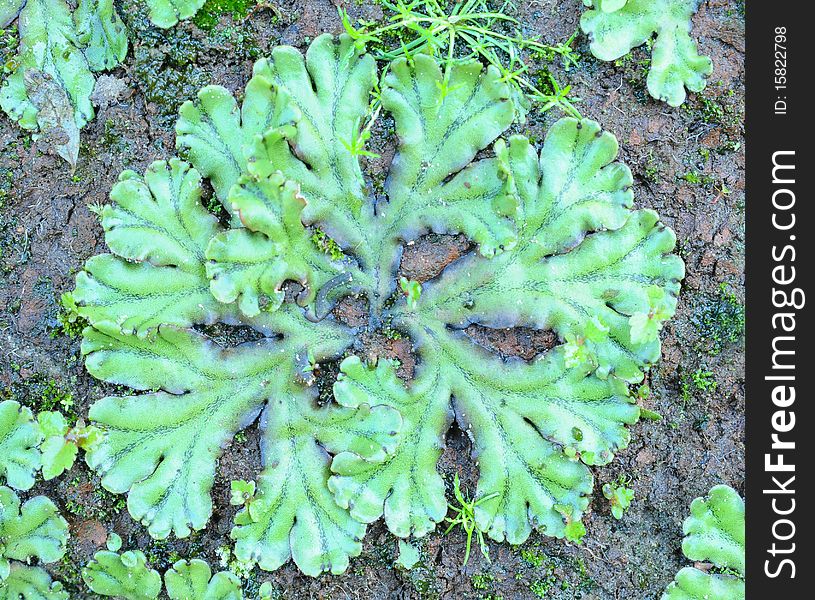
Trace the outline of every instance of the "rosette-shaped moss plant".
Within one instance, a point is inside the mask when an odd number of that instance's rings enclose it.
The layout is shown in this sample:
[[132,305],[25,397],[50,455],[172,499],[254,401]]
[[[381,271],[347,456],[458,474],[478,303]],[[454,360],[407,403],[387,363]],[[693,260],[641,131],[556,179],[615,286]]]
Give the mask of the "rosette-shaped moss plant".
[[613,61],[627,54],[630,50],[647,42],[657,35],[651,49],[652,59],[647,81],[648,92],[655,98],[666,102],[672,106],[679,106],[686,98],[685,88],[691,91],[698,92],[705,88],[707,77],[713,72],[710,58],[699,54],[696,42],[691,36],[691,18],[697,9],[700,0],[584,0],[584,4],[595,7],[583,14],[580,26],[591,39],[591,51],[594,56],[605,61]]
[[705,498],[695,498],[690,507],[691,513],[682,526],[685,536],[682,545],[683,553],[688,559],[699,562],[709,562],[716,572],[703,571],[695,567],[685,567],[678,572],[674,581],[665,590],[661,600],[743,600],[745,596],[745,512],[744,501],[735,490],[725,485],[714,486]]
[[[577,538],[594,483],[589,466],[607,463],[630,439],[626,426],[637,421],[640,411],[627,390],[659,356],[661,323],[674,312],[684,265],[672,252],[676,238],[651,210],[633,210],[632,173],[616,160],[617,140],[592,121],[567,118],[554,123],[541,149],[522,137],[498,140],[516,116],[508,87],[496,69],[469,61],[442,69],[425,54],[392,63],[381,87],[381,109],[392,114],[400,143],[386,182],[387,201],[373,202],[361,167],[359,143],[377,76],[375,62],[346,37],[320,36],[304,56],[294,48],[278,47],[257,63],[240,105],[225,88],[210,86],[181,108],[176,139],[187,160],[154,163],[143,176],[125,172],[100,213],[110,253],[91,258],[78,276],[73,298],[80,314],[89,321],[82,344],[88,370],[98,378],[145,392],[102,399],[92,406],[89,417],[107,434],[86,456],[108,490],[128,494],[128,509],[157,538],[203,528],[212,513],[210,494],[218,457],[236,431],[260,418],[264,467],[251,500],[236,516],[236,556],[272,570],[292,558],[304,573],[341,572],[359,551],[366,524],[382,516],[398,537],[425,535],[446,515],[445,485],[436,465],[453,418],[471,436],[480,471],[475,515],[478,527],[495,539],[521,543],[535,527],[552,536]],[[388,328],[410,337],[420,360],[414,380],[399,381],[389,360],[368,366],[354,356],[345,357],[331,403],[316,403],[319,363],[344,357],[364,332]],[[430,230],[466,234],[478,247],[422,286],[396,278],[403,244]],[[526,326],[553,331],[564,342],[533,361],[503,360],[473,343],[463,330],[473,322],[488,327]],[[347,294],[363,294],[368,305],[368,324],[352,329],[332,317],[333,302]],[[251,327],[256,339],[235,347],[221,348],[209,338],[207,325],[220,322]],[[202,176],[207,178],[232,219],[227,229],[201,206]],[[494,155],[476,160],[476,154],[494,144]]]

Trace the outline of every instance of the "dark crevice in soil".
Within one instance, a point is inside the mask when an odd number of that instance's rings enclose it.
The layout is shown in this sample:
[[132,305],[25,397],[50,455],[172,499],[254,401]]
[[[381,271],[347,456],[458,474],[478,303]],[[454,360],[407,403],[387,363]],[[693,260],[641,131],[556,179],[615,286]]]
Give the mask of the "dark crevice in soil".
[[250,327],[242,325],[231,325],[223,323],[216,323],[212,325],[194,325],[193,329],[203,334],[220,346],[224,348],[232,348],[244,343],[258,341],[267,337],[256,330]]
[[413,379],[418,361],[417,356],[413,351],[412,343],[410,339],[402,337],[397,338],[391,337],[379,331],[373,332],[363,332],[359,337],[355,349],[363,360],[373,365],[380,358],[399,360],[399,366],[396,374],[404,381],[409,381]]
[[464,235],[428,234],[405,244],[400,266],[397,276],[420,282],[424,282],[434,278],[441,273],[446,266],[468,253],[474,246]]
[[369,307],[368,299],[363,296],[345,296],[337,302],[332,312],[337,321],[352,328],[362,327],[366,325],[368,319]]
[[326,406],[334,401],[333,386],[337,379],[337,377],[340,372],[340,366],[342,359],[321,361],[317,366],[312,373],[314,377],[314,384],[319,392],[315,400],[319,406]]
[[516,357],[529,361],[558,345],[560,341],[557,334],[551,330],[541,330],[525,327],[518,327],[502,329],[495,329],[476,324],[471,324],[462,331],[475,343],[493,353],[497,354],[503,358]]

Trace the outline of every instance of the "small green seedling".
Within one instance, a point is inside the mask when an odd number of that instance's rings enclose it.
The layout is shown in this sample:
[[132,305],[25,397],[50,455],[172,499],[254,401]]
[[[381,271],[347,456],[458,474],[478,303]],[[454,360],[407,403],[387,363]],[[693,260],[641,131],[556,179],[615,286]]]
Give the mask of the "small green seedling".
[[453,492],[459,506],[448,504],[448,508],[455,514],[452,518],[448,517],[444,520],[450,524],[443,534],[449,534],[455,527],[461,527],[466,535],[465,555],[463,560],[462,567],[466,566],[470,556],[473,533],[475,533],[482,555],[490,562],[489,550],[482,531],[476,527],[476,520],[475,509],[481,504],[497,496],[496,492],[477,499],[469,500],[465,497],[460,487],[460,481],[457,473],[454,478]]
[[602,491],[605,498],[609,500],[611,512],[615,519],[620,520],[625,512],[630,506],[635,494],[634,490],[626,487],[628,481],[626,477],[621,477],[616,483],[607,483],[603,485]]
[[598,344],[607,342],[610,330],[596,315],[585,323],[585,330],[582,335],[571,333],[565,334],[565,361],[567,367],[574,367],[589,366],[595,368],[599,367],[595,350]]
[[402,292],[406,298],[407,307],[412,310],[418,306],[418,302],[421,296],[422,285],[416,281],[406,279],[405,277],[401,277],[399,282]]
[[[640,418],[653,421],[658,421],[663,418],[661,414],[655,411],[640,406]],[[636,390],[636,397],[638,401],[645,401],[650,397],[651,393],[650,385],[642,384]]]
[[348,141],[344,138],[339,139],[348,152],[354,157],[361,157],[378,158],[381,156],[365,149],[367,143],[371,137],[371,130],[381,110],[381,104],[378,103],[366,125],[361,130],[358,123],[354,124],[350,141]]
[[632,341],[636,343],[645,343],[658,338],[659,334],[664,322],[673,314],[673,310],[668,303],[669,300],[663,290],[657,288],[653,288],[648,291],[649,311],[632,315],[629,320],[631,329],[630,334]]
[[72,428],[61,413],[53,411],[45,411],[38,414],[38,422],[44,439],[40,447],[42,474],[46,481],[57,477],[72,467],[80,448],[87,452],[92,451],[101,443],[103,434],[100,429],[91,425],[85,425],[84,420],[79,420]]
[[564,538],[579,545],[587,532],[584,523],[579,519],[575,519],[572,507],[565,505],[556,505],[555,508],[562,516],[565,522],[564,533]]
[[255,497],[256,483],[253,481],[236,480],[231,482],[231,489],[230,504],[236,506],[247,506]]

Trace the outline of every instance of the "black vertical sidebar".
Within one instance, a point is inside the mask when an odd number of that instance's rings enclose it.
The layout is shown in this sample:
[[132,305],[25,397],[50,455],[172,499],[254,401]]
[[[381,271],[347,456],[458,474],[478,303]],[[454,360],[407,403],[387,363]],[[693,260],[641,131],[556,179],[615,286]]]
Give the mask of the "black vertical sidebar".
[[812,34],[798,3],[751,1],[746,7],[746,241],[746,370],[746,435],[747,599],[752,600],[775,598],[803,599],[811,596],[813,529],[815,460],[812,383],[815,372],[815,354],[810,302],[815,304],[815,296],[810,297],[815,249],[815,234],[810,231],[813,196],[810,183],[815,174],[813,158],[813,99]]

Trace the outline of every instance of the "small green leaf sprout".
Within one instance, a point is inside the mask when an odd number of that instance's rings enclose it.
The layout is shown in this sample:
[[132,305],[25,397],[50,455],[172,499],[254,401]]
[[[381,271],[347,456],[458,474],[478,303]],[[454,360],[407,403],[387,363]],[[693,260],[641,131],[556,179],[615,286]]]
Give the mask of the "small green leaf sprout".
[[43,477],[46,481],[57,477],[72,467],[80,448],[86,451],[91,451],[98,446],[102,438],[102,431],[96,427],[85,425],[84,420],[79,420],[72,428],[67,422],[63,414],[55,411],[44,411],[38,414],[38,423],[44,438],[40,448],[42,455],[42,471]]
[[554,107],[558,107],[566,114],[580,119],[580,114],[573,104],[581,99],[577,97],[570,97],[571,85],[567,85],[561,88],[559,84],[551,74],[547,73],[548,81],[552,91],[549,93],[541,93],[537,99],[543,103],[541,111],[546,111]]
[[609,500],[611,508],[611,512],[615,519],[620,520],[625,512],[630,506],[635,494],[633,489],[626,487],[629,483],[629,479],[622,475],[616,482],[604,484],[602,488],[603,495]]
[[381,103],[376,102],[372,109],[371,116],[366,125],[361,129],[357,126],[353,127],[350,141],[344,138],[340,138],[340,141],[348,152],[354,157],[380,158],[379,154],[366,150],[366,145],[371,137],[371,130],[381,110]]
[[314,354],[313,349],[307,349],[307,365],[303,369],[304,373],[309,373],[313,374],[314,372],[319,370],[319,363],[317,359]]
[[475,519],[475,508],[481,504],[498,496],[497,492],[485,495],[478,499],[468,500],[464,495],[460,487],[460,480],[457,473],[454,479],[454,495],[460,506],[455,506],[448,503],[448,507],[454,514],[453,518],[448,517],[444,520],[450,524],[444,533],[446,535],[458,525],[465,531],[466,539],[465,553],[462,566],[466,566],[470,556],[473,533],[475,532],[482,555],[490,562],[489,549],[485,542],[483,532],[477,527]]
[[410,570],[420,561],[420,553],[417,547],[401,539],[398,541],[399,555],[396,562],[405,569]]
[[661,288],[655,287],[650,287],[647,292],[649,303],[649,307],[648,312],[636,313],[630,317],[629,322],[631,328],[630,335],[632,343],[639,344],[647,343],[658,338],[661,329],[664,321],[671,317],[670,309],[666,305],[666,294]]
[[574,511],[572,507],[568,505],[558,504],[553,507],[561,514],[565,521],[564,534],[565,539],[579,545],[586,533],[586,529],[584,523],[579,519],[574,518]]
[[271,600],[273,591],[273,587],[271,583],[267,581],[260,585],[258,592],[259,600]]
[[608,339],[610,328],[602,322],[600,318],[596,316],[586,322],[585,335],[581,336],[570,333],[565,334],[565,356],[566,364],[569,368],[585,364],[592,365],[596,365],[597,361],[596,355],[590,347],[594,344],[603,342]]
[[568,332],[565,336],[566,343],[565,348],[565,356],[566,364],[569,368],[577,366],[584,363],[590,362],[590,352],[585,342],[585,338]]
[[231,482],[231,489],[230,504],[234,506],[247,506],[254,500],[256,488],[256,485],[254,481],[237,480]]
[[416,281],[408,279],[404,277],[400,277],[400,287],[407,300],[407,305],[410,310],[415,310],[418,305],[418,301],[421,295],[422,287],[420,283]]
[[[659,421],[664,417],[659,413],[640,406],[640,418],[653,421]],[[642,384],[635,390],[636,401],[642,401],[647,400],[651,394],[650,386],[646,384]]]
[[257,501],[255,481],[236,480],[231,482],[231,489],[230,504],[234,506],[239,506],[244,507],[251,522],[257,522],[262,515],[262,511]]
[[121,548],[123,543],[122,539],[119,535],[114,532],[110,532],[107,537],[106,546],[109,551],[114,552],[118,552]]

